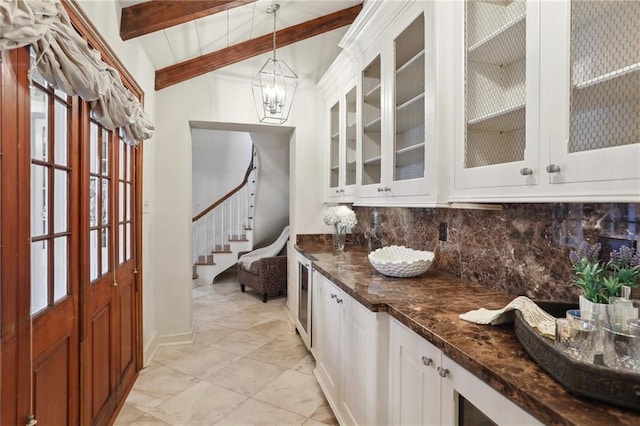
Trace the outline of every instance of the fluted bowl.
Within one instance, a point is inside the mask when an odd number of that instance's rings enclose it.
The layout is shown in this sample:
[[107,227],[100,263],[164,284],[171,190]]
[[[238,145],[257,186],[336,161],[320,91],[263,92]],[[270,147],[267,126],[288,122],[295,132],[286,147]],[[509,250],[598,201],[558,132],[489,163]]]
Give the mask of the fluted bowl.
[[429,251],[420,251],[401,246],[392,245],[375,250],[368,255],[369,262],[377,271],[386,276],[395,277],[413,277],[421,274],[428,270],[434,260],[435,254]]

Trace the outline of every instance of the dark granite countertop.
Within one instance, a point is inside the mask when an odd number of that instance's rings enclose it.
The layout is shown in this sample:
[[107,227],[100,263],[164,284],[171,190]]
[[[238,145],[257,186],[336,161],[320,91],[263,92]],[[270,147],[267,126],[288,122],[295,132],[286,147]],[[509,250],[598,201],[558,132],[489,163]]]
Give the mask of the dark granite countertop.
[[313,261],[314,268],[371,311],[386,312],[442,350],[449,357],[546,424],[577,425],[640,425],[640,413],[615,407],[596,401],[572,395],[541,368],[529,357],[515,335],[512,324],[497,326],[479,325],[460,320],[457,315],[477,308],[498,309],[503,307],[515,297],[484,286],[465,282],[451,275],[433,271],[429,271],[416,278],[389,278],[378,273],[370,264],[365,250],[351,245],[341,254],[334,253],[327,245],[311,242],[304,242],[296,245],[297,250]]

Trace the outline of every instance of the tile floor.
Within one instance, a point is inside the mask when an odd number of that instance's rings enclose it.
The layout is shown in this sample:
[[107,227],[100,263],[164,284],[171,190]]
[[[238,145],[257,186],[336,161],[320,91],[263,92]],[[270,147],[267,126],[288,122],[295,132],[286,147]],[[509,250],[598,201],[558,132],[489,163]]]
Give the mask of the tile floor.
[[247,289],[247,293],[240,293],[236,273],[230,272],[217,279],[214,285],[197,287],[193,291],[193,309],[198,328],[194,344],[164,346],[159,348],[150,365],[141,372],[114,425],[300,425],[313,426],[338,424],[313,374],[314,361],[288,319],[284,297],[274,298],[264,304],[257,293]]

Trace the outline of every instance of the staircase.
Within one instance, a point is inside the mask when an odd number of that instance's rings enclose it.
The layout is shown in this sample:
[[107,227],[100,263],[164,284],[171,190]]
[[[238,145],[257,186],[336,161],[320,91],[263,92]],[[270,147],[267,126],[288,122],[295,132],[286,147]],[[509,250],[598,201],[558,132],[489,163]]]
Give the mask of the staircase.
[[192,219],[192,232],[193,282],[196,286],[212,284],[215,277],[237,263],[237,256],[240,251],[249,251],[253,249],[253,208],[255,199],[256,179],[258,175],[258,159],[257,152],[254,146],[251,162],[243,180],[239,185]]

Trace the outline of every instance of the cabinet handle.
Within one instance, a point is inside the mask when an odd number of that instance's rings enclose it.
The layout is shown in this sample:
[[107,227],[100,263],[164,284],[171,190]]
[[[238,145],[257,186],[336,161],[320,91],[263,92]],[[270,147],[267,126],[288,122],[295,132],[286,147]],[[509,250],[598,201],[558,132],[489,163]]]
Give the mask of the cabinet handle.
[[438,367],[437,370],[439,375],[444,378],[445,377],[448,375],[449,371],[448,369],[445,369],[441,367]]
[[336,299],[337,297],[337,295],[332,293],[331,295],[331,299]]
[[422,356],[422,361],[425,366],[430,366],[433,360],[431,360],[433,359],[425,356]]
[[384,187],[383,191],[386,192],[392,191],[391,190],[391,188],[387,187]]
[[343,299],[341,299],[337,298],[336,300],[338,304],[343,303]]
[[340,193],[340,190],[336,189],[335,192],[336,194]]
[[377,188],[377,192],[382,192],[385,190],[383,188],[379,187]]
[[533,170],[527,167],[525,167],[520,170],[520,174],[524,176],[532,175],[533,174]]
[[344,193],[344,189],[340,189],[339,193],[340,191],[340,193]]
[[556,164],[551,164],[546,167],[546,172],[549,173],[559,173],[561,170],[560,166]]

